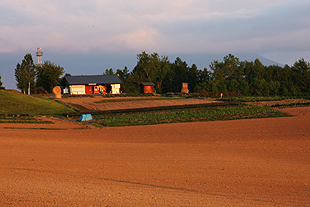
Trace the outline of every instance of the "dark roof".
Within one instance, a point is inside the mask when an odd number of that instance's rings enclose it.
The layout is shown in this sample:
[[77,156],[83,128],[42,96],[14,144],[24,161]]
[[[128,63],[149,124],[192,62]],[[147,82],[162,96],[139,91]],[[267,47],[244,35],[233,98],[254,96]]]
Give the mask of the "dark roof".
[[87,85],[92,84],[90,85],[103,84],[120,84],[122,83],[118,76],[116,75],[89,75],[87,76],[65,76],[65,78],[69,84],[70,85]]
[[154,83],[150,82],[143,82],[139,85],[145,85],[143,86],[152,85],[156,85]]

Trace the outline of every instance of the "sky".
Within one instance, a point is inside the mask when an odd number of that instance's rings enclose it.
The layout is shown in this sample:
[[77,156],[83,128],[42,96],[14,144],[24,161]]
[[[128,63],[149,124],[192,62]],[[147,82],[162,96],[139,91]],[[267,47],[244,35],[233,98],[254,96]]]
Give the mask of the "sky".
[[67,73],[74,75],[101,74],[108,68],[123,69],[126,65],[131,71],[137,62],[137,55],[145,51],[150,54],[155,52],[162,56],[168,56],[172,63],[177,56],[190,65],[194,63],[202,69],[208,66],[214,58],[222,60],[223,56],[229,54],[252,54],[269,59],[283,65],[291,65],[301,57],[310,62],[310,0],[304,0],[180,0],[71,0],[0,0],[0,75],[5,88],[16,88],[14,69],[17,63],[21,63],[25,54],[31,53],[35,62],[37,62],[36,51],[38,47],[42,48],[44,61],[48,60],[63,67]]

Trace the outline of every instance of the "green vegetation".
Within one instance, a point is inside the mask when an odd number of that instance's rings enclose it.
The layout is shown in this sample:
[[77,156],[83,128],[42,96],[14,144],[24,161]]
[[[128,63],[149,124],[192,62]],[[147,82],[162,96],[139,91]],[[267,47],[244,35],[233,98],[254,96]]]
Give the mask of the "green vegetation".
[[74,109],[68,107],[62,104],[51,99],[46,98],[42,96],[39,97],[29,96],[13,90],[12,91],[4,90],[0,90],[0,114],[16,114],[16,115],[20,114],[39,115],[47,115],[60,114],[65,113],[74,112]]
[[51,124],[54,122],[50,121],[46,121],[34,120],[19,120],[15,119],[17,120],[0,120],[0,123],[29,123],[44,124]]
[[[141,54],[137,54],[137,65],[133,68],[116,69],[116,72],[112,68],[104,70],[103,75],[117,75],[122,82],[121,89],[123,93],[139,93],[140,89],[140,84],[144,82],[152,82],[155,84],[154,89],[157,94],[180,93],[183,83],[188,83],[188,88],[191,93],[196,93],[204,97],[218,97],[222,93],[224,97],[239,96],[276,96],[291,95],[298,96],[310,94],[310,62],[306,61],[302,58],[294,62],[293,66],[284,66],[272,65],[266,66],[261,63],[259,59],[250,62],[246,60],[241,62],[238,58],[231,54],[224,56],[222,61],[215,60],[203,68],[198,68],[195,64],[189,65],[184,61],[177,57],[174,62],[170,62],[168,56],[161,56],[157,53],[147,54],[144,50]],[[54,86],[58,84],[65,86],[65,79],[60,77],[65,72],[63,68],[49,61],[45,61],[43,65],[39,66],[34,64],[30,52],[24,56],[21,64],[17,64],[15,70],[15,76],[18,88],[27,93],[39,93],[39,94],[51,92]]]
[[231,98],[221,99],[225,101],[229,101],[246,102],[250,102],[267,101],[278,101],[287,99],[291,99],[288,97],[283,97],[276,96],[272,97],[245,97],[235,98]]
[[269,107],[297,107],[306,106],[310,106],[310,102],[306,102],[308,103],[297,103],[283,104],[276,104]]
[[[155,92],[163,94],[170,92],[179,93],[182,88],[182,83],[188,83],[188,88],[190,92],[200,93],[204,90],[209,96],[218,96],[222,93],[224,97],[245,95],[246,96],[267,96],[290,95],[304,95],[310,93],[310,63],[306,61],[302,58],[296,61],[293,66],[286,65],[283,67],[275,65],[264,66],[258,58],[254,61],[241,61],[235,56],[230,54],[224,57],[222,61],[215,60],[208,66],[202,69],[197,68],[196,64],[189,65],[184,61],[177,57],[174,62],[169,62],[167,56],[161,56],[157,53],[149,54],[143,52],[137,55],[137,64],[130,73],[126,66],[123,70],[117,69],[116,73],[122,81],[122,91],[125,93],[139,91],[139,85],[143,82],[153,82],[155,85]],[[108,69],[105,74],[114,74],[113,69]]]
[[169,110],[147,111],[139,112],[135,111],[124,113],[122,112],[106,113],[103,115],[96,115],[92,122],[106,126],[122,126],[141,125],[145,125],[166,123],[187,122],[204,121],[227,120],[239,119],[260,118],[287,116],[287,114],[280,112],[274,110],[266,107],[244,105],[226,104],[227,105],[219,106],[214,105],[208,106],[201,106],[197,105],[196,107],[172,108]]

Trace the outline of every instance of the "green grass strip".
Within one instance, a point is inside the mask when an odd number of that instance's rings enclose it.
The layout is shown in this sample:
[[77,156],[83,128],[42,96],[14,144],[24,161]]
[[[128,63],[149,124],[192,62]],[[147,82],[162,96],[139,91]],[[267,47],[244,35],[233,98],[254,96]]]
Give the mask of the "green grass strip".
[[279,117],[284,116],[288,116],[287,114],[280,112],[274,110],[269,108],[258,106],[239,106],[235,107],[221,107],[210,109],[201,109],[201,108],[197,110],[193,109],[186,109],[179,111],[173,111],[152,112],[148,113],[126,114],[121,114],[110,116],[106,115],[104,118],[96,119],[92,122],[97,123],[106,126],[122,126],[145,125],[154,124],[169,123],[186,122],[205,121],[226,120],[241,119],[256,118]]
[[306,106],[310,106],[310,102],[306,102],[308,103],[297,103],[283,104],[276,104],[269,107],[295,107]]
[[53,122],[51,121],[46,121],[30,120],[0,120],[0,123],[28,123],[43,124],[53,124]]
[[250,102],[267,101],[278,101],[287,99],[291,99],[288,97],[283,97],[276,96],[272,97],[251,97],[235,98],[227,98],[222,100],[226,101],[224,100],[229,101],[246,102]]

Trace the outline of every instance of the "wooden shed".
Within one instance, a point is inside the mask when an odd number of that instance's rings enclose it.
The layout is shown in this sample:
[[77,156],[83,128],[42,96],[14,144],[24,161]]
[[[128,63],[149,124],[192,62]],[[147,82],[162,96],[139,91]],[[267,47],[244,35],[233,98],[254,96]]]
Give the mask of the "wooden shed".
[[144,82],[140,84],[140,92],[143,93],[154,93],[154,88],[155,84],[151,82]]

